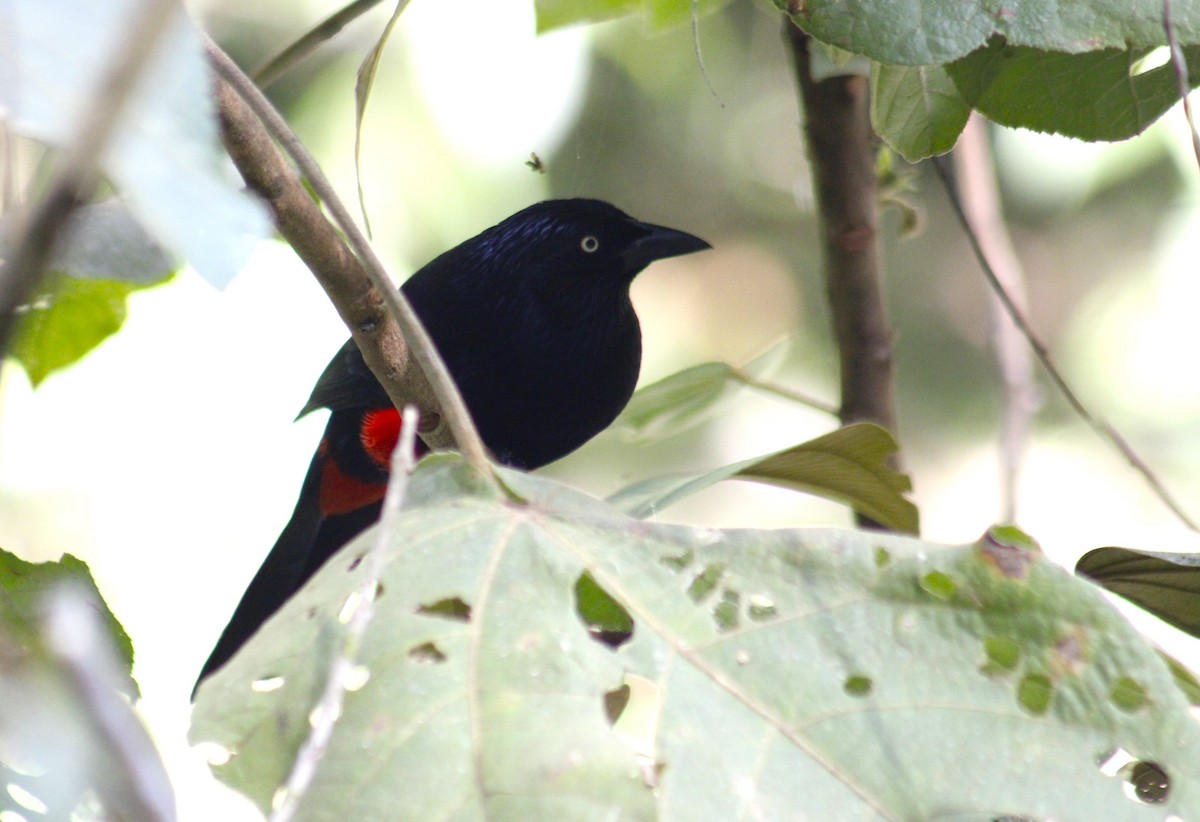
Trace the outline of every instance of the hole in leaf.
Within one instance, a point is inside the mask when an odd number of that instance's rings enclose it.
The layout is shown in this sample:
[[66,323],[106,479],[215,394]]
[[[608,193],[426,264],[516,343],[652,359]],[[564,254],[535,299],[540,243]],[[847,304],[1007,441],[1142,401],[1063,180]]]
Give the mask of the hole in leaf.
[[955,582],[945,573],[938,571],[933,571],[922,577],[919,583],[922,590],[939,600],[948,601],[954,598],[957,588]]
[[438,664],[443,663],[447,660],[447,656],[431,641],[409,648],[408,655],[413,662],[420,664]]
[[1048,710],[1053,696],[1053,685],[1049,677],[1043,674],[1037,674],[1031,673],[1024,676],[1018,684],[1017,689],[1018,702],[1025,710],[1034,715],[1042,715]]
[[768,597],[760,594],[756,594],[749,597],[747,612],[748,617],[752,620],[757,622],[761,622],[769,620],[777,616],[776,608],[774,602]]
[[251,691],[258,693],[268,693],[280,689],[285,683],[284,677],[280,676],[270,676],[257,679],[251,683]]
[[738,628],[740,621],[739,611],[740,601],[740,595],[735,591],[727,589],[722,593],[722,599],[713,608],[713,617],[718,631],[728,631]]
[[1125,793],[1128,797],[1143,804],[1160,804],[1166,801],[1170,793],[1170,778],[1164,769],[1155,762],[1134,760],[1121,769],[1120,775],[1124,782]]
[[998,636],[989,636],[984,639],[984,650],[987,657],[987,661],[982,668],[983,673],[993,675],[1005,673],[1016,669],[1020,661],[1021,652],[1019,644],[1011,638]]
[[724,572],[724,568],[721,564],[715,563],[705,567],[703,571],[694,577],[687,590],[688,595],[694,602],[699,603],[709,596],[716,588]]
[[844,690],[848,695],[856,697],[867,697],[873,690],[873,680],[868,676],[855,674],[847,677],[843,685]]
[[875,564],[877,568],[882,568],[889,564],[891,560],[890,552],[885,547],[878,547],[875,549],[874,558]]
[[209,765],[218,766],[218,767],[227,763],[233,758],[233,752],[228,748],[215,742],[207,741],[194,746],[200,753],[203,758]]
[[338,614],[337,619],[340,624],[345,625],[349,623],[360,605],[362,600],[362,595],[356,590],[349,593]]
[[634,629],[634,622],[628,611],[597,583],[589,573],[584,572],[578,579],[574,588],[577,612],[592,638],[614,649],[618,648],[632,637]]
[[631,696],[631,689],[627,683],[604,694],[604,709],[610,725],[614,725],[628,704]]
[[347,670],[342,680],[342,685],[345,690],[349,692],[354,692],[362,689],[369,681],[371,676],[370,669],[364,665],[355,665]]
[[682,554],[677,556],[665,556],[660,558],[660,562],[668,568],[676,572],[682,572],[690,565],[694,558],[694,551],[688,550]]
[[1110,697],[1115,705],[1122,710],[1132,712],[1144,707],[1147,701],[1147,696],[1144,686],[1136,680],[1124,675],[1115,682],[1110,692]]
[[471,616],[471,608],[463,599],[456,597],[451,597],[418,606],[416,613],[422,615],[454,620],[468,622]]

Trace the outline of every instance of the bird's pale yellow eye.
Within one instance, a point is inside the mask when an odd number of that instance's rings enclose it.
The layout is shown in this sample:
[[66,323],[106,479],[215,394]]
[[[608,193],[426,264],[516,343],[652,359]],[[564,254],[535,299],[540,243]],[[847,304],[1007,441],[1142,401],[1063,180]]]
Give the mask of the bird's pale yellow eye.
[[598,238],[592,235],[585,235],[580,242],[580,248],[586,253],[593,253],[598,250],[600,244]]

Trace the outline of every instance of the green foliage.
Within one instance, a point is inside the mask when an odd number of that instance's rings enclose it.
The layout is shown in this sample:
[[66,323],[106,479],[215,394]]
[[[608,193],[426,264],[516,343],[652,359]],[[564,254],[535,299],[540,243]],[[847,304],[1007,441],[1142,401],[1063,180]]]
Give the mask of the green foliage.
[[[891,65],[931,65],[947,63],[969,54],[994,35],[1002,36],[1010,43],[1050,51],[1078,53],[1107,48],[1138,49],[1165,44],[1161,0],[1081,0],[1012,3],[1002,8],[989,0],[773,0],[776,6],[817,39]],[[1172,14],[1180,43],[1200,43],[1200,6],[1175,3]]]
[[[113,649],[126,675],[131,674],[134,653],[131,639],[104,602],[97,588],[86,563],[71,554],[65,554],[56,562],[30,563],[0,548],[0,631],[23,644],[33,642],[40,631],[40,624],[46,599],[53,591],[65,586],[73,588],[88,600],[99,615],[113,644]],[[137,695],[136,685],[130,676],[127,689],[131,695]]]
[[890,66],[876,63],[871,68],[871,114],[873,126],[884,140],[910,162],[949,151],[954,146],[970,114],[970,107],[965,102],[945,69],[940,66]]
[[[1143,131],[1178,101],[1178,82],[1174,66],[1168,63],[1140,72],[1139,65],[1149,49],[1126,50],[1108,49],[1072,54],[1015,46],[996,38],[985,47],[946,66],[946,71],[966,103],[997,123],[1008,126],[1056,133],[1091,141],[1114,141],[1129,138]],[[1183,49],[1189,69],[1189,88],[1200,84],[1200,46]]]
[[690,19],[694,13],[703,14],[718,10],[731,0],[534,0],[538,32],[542,33],[553,29],[576,24],[608,20],[639,13],[653,26],[659,28],[678,24]]
[[174,795],[163,766],[128,702],[138,694],[130,673],[133,650],[128,636],[101,598],[85,563],[67,553],[59,562],[30,563],[0,549],[0,785],[0,816],[26,819],[34,808],[38,819],[109,818],[170,820],[174,818]]
[[756,481],[813,494],[848,504],[857,511],[896,531],[916,533],[918,529],[918,511],[903,495],[911,489],[910,478],[891,469],[886,460],[898,450],[895,441],[886,430],[874,424],[858,422],[786,450],[736,463],[695,475],[674,475],[641,481],[612,495],[608,502],[631,516],[646,517],[681,499],[726,479],[736,478]]
[[1078,560],[1075,569],[1077,573],[1094,581],[1192,636],[1200,637],[1200,554],[1155,552],[1116,547],[1106,547],[1091,550]]
[[[381,600],[360,648],[366,684],[350,692],[301,809],[302,818],[598,818],[727,819],[753,812],[768,818],[920,819],[952,806],[961,816],[1141,820],[1200,814],[1200,731],[1166,664],[1094,590],[1031,549],[994,539],[952,548],[896,536],[837,530],[720,531],[632,522],[596,500],[546,480],[504,471],[505,484],[524,500],[484,487],[456,457],[424,460],[412,479],[410,499],[389,540]],[[233,754],[217,775],[267,808],[309,727],[309,718],[342,631],[337,615],[371,563],[358,561],[375,538],[368,534],[337,556],[198,693],[191,738],[220,742]],[[636,628],[619,651],[594,639],[579,612],[578,582],[585,573],[631,616]],[[1140,804],[1124,793],[1137,765],[1111,776],[1100,765],[1119,749],[1170,781],[1159,805]],[[467,620],[422,613],[422,605],[459,598],[471,608]],[[282,687],[256,690],[253,683],[276,676]],[[621,720],[637,711],[636,732]]]
[[124,282],[58,276],[45,281],[21,321],[10,353],[24,367],[33,385],[37,386],[51,373],[76,362],[120,328],[126,316],[126,298],[137,286]]

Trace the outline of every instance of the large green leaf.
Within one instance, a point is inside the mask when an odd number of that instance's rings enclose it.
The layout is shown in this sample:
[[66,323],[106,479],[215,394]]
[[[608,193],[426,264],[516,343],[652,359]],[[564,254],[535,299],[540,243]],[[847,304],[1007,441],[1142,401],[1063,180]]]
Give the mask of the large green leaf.
[[874,128],[888,144],[910,162],[947,152],[954,146],[970,115],[971,107],[965,102],[944,68],[940,66],[890,66],[874,63],[871,72],[871,117]]
[[[1114,141],[1129,138],[1144,130],[1180,100],[1175,67],[1168,63],[1140,72],[1138,62],[1148,54],[1146,49],[1129,50],[1107,49],[1081,54],[1053,52],[1007,44],[997,38],[981,49],[945,67],[965,102],[999,124],[1056,133],[1091,141]],[[1189,68],[1189,86],[1200,84],[1200,46],[1183,49]]]
[[627,514],[639,518],[647,517],[669,505],[726,479],[741,478],[789,488],[842,502],[892,530],[910,533],[918,532],[918,511],[903,495],[912,488],[909,478],[888,467],[887,459],[898,450],[895,441],[885,429],[870,423],[857,423],[839,429],[815,439],[776,453],[743,461],[695,475],[673,475],[641,481],[610,496],[608,502]]
[[[849,51],[864,54],[881,63],[896,65],[938,65],[960,58],[977,49],[994,35],[1002,35],[1010,44],[1060,52],[1081,53],[1105,48],[1136,49],[1166,44],[1161,0],[1047,0],[999,5],[991,0],[773,0],[775,5],[816,38]],[[1172,5],[1172,18],[1179,42],[1186,44],[1200,43],[1200,4],[1177,2]]]
[[[1096,591],[1018,540],[992,533],[971,546],[947,547],[884,534],[835,530],[721,531],[633,522],[595,500],[544,479],[502,472],[511,494],[488,488],[456,457],[425,460],[411,481],[409,502],[389,535],[374,618],[362,639],[358,675],[299,808],[304,820],[483,819],[830,819],[886,820],[1024,818],[1118,822],[1200,818],[1200,730],[1164,662]],[[190,739],[218,742],[232,754],[217,775],[267,808],[310,727],[309,719],[342,630],[337,616],[372,564],[361,561],[373,531],[333,558],[197,695]],[[633,636],[617,650],[591,638],[574,595],[585,572],[634,619]],[[1166,772],[1170,789],[1156,806],[1126,796],[1126,780],[1154,769]],[[620,727],[635,713],[642,720],[639,731]],[[1135,760],[1117,775],[1110,762]]]

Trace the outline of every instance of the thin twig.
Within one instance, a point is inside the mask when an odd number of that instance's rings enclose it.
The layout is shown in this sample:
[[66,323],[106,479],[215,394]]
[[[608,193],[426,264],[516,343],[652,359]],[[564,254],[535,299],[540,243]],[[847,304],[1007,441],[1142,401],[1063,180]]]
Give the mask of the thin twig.
[[833,404],[771,381],[759,379],[741,368],[734,366],[730,366],[730,377],[748,387],[767,393],[773,394],[781,398],[833,416],[838,416],[838,408]]
[[170,822],[176,819],[175,797],[166,769],[145,729],[114,685],[120,676],[100,627],[94,605],[77,591],[67,588],[56,592],[49,598],[44,629],[48,648],[61,665],[74,694],[84,709],[98,749],[106,753],[103,769],[104,778],[94,785],[111,818],[145,820],[149,822]]
[[324,691],[313,712],[315,718],[311,732],[298,752],[287,782],[278,797],[278,802],[269,822],[287,822],[294,817],[325,753],[334,728],[341,715],[348,684],[357,678],[357,662],[365,632],[374,614],[374,603],[392,535],[407,491],[408,481],[414,465],[415,434],[418,423],[418,411],[413,405],[406,405],[402,412],[401,435],[391,458],[391,473],[374,542],[368,552],[364,577],[356,593],[357,602],[347,624],[341,645],[332,662]]
[[1178,41],[1171,14],[1172,8],[1172,0],[1163,0],[1163,25],[1178,86],[1186,121],[1189,127],[1193,150],[1199,168],[1200,166],[1200,137],[1192,113],[1189,99],[1190,95],[1189,72],[1185,55]]
[[72,139],[60,157],[46,193],[38,203],[20,213],[13,227],[13,236],[20,239],[0,269],[0,352],[6,351],[19,317],[19,308],[26,303],[35,291],[48,257],[70,213],[90,194],[98,160],[118,125],[133,92],[163,33],[175,14],[182,13],[176,0],[143,0],[126,37],[112,51],[112,62],[106,74],[90,95],[90,106],[81,117]]
[[[965,213],[1001,284],[1023,314],[1027,309],[1025,275],[1014,249],[1002,214],[994,164],[985,123],[979,114],[973,112],[953,153],[959,189]],[[1001,417],[1001,519],[1005,522],[1016,522],[1016,503],[1020,469],[1027,446],[1033,415],[1039,404],[1038,390],[1034,382],[1029,348],[996,295],[988,293],[992,344],[1003,392],[1003,405]]]
[[354,0],[307,32],[268,61],[251,75],[260,88],[267,88],[295,64],[302,60],[314,51],[324,42],[333,38],[349,23],[379,4],[383,0]]
[[[398,408],[411,401],[418,405],[424,414],[436,418],[421,433],[423,439],[434,448],[453,441],[468,462],[484,474],[491,476],[485,450],[463,400],[430,338],[410,305],[399,291],[318,165],[278,112],[253,83],[214,42],[205,40],[208,53],[219,74],[237,93],[296,164],[343,232],[387,310],[368,323],[348,324],[365,360]],[[412,395],[401,390],[400,380],[409,363],[409,353],[417,364],[425,380],[407,380],[403,387],[413,389]],[[403,337],[380,338],[393,321],[399,324]],[[287,180],[278,180],[276,184],[287,184]]]
[[1000,300],[1009,317],[1019,329],[1051,380],[1080,418],[1102,438],[1109,442],[1144,479],[1158,498],[1190,529],[1199,530],[1196,524],[1167,490],[1160,480],[1114,427],[1091,412],[1071,387],[1053,362],[1048,349],[1036,334],[1024,313],[1020,311],[997,277],[969,223],[945,165],[946,159],[934,158],[933,164],[946,190],[953,209],[966,234],[975,256],[990,286]]

